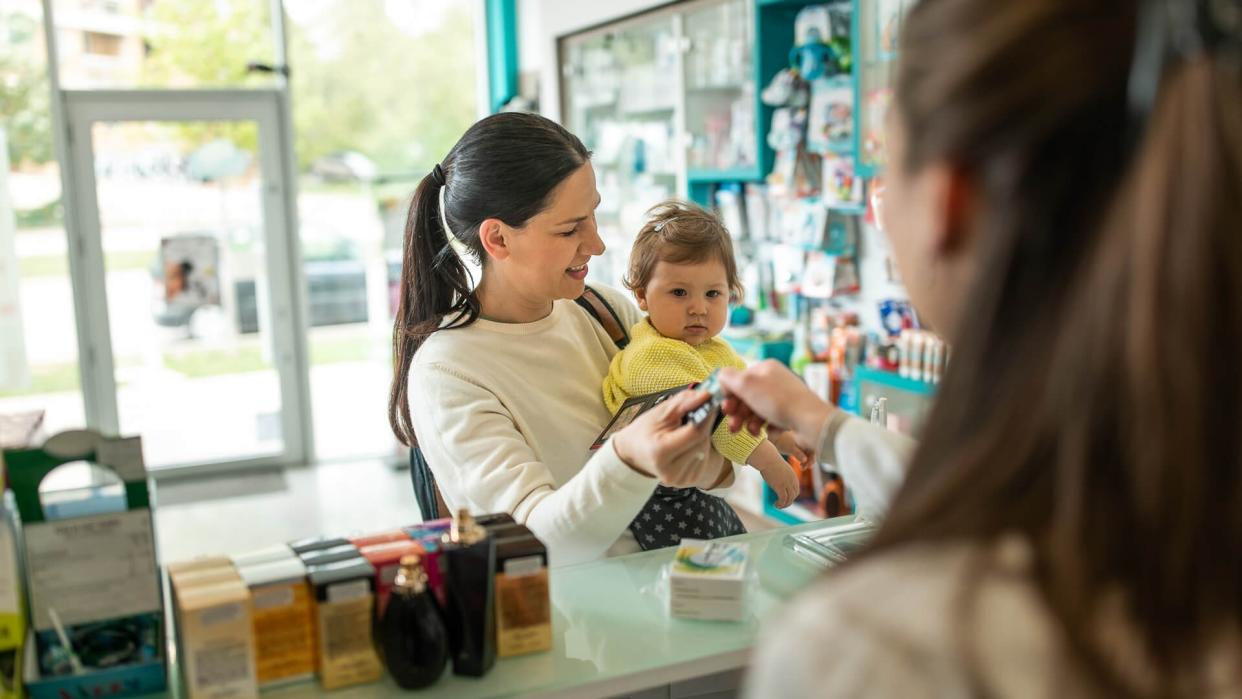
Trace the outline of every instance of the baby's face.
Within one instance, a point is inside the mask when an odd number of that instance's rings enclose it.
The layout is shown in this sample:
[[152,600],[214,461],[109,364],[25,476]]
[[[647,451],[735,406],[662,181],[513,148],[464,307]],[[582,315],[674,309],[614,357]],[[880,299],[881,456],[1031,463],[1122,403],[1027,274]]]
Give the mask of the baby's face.
[[695,346],[719,334],[726,325],[730,295],[726,269],[721,261],[714,259],[699,263],[677,264],[658,262],[646,288],[635,290],[640,308],[649,314],[651,323],[662,336],[679,339]]

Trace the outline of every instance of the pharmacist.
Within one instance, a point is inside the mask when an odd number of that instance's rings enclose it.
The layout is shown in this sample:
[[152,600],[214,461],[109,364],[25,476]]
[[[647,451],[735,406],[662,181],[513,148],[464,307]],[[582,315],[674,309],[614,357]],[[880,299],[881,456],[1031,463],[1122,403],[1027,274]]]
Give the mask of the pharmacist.
[[[883,225],[911,300],[954,347],[953,364],[884,524],[866,550],[804,591],[766,624],[749,680],[751,696],[948,697],[1242,696],[1241,524],[1237,427],[1242,391],[1232,359],[1242,352],[1242,310],[1227,292],[1242,275],[1238,229],[1242,150],[1242,3],[920,0],[903,20],[890,117]],[[768,364],[719,378],[733,395],[731,427],[768,421],[792,430],[803,445],[831,444],[834,414],[782,367]]]

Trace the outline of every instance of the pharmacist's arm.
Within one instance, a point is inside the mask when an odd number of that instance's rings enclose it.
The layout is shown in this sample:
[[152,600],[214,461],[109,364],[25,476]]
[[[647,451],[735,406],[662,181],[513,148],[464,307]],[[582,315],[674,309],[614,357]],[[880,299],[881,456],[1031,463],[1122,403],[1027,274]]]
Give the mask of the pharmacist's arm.
[[417,399],[411,402],[411,416],[423,453],[450,508],[467,507],[476,512],[509,512],[517,522],[526,524],[548,548],[551,565],[561,565],[598,558],[618,539],[653,491],[658,481],[627,466],[616,454],[610,441],[593,456],[575,477],[558,487],[546,465],[539,461],[510,415],[493,393],[443,365],[417,366],[411,368],[411,383],[418,387]]
[[721,370],[720,381],[730,396],[723,407],[729,416],[730,429],[756,431],[764,424],[791,432],[798,446],[805,450],[817,452],[819,461],[834,464],[853,491],[862,511],[877,516],[885,512],[893,494],[904,478],[906,466],[915,444],[908,438],[844,413],[820,399],[794,374],[778,362],[767,360],[741,371]]
[[852,492],[861,514],[878,518],[886,512],[895,492],[903,480],[916,443],[910,438],[866,421],[837,409],[833,409],[820,431],[817,461],[834,465]]

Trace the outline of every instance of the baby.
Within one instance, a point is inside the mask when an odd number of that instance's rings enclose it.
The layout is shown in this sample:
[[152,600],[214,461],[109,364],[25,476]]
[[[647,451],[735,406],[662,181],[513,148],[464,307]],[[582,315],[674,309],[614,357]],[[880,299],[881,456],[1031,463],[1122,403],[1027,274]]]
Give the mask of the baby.
[[[727,322],[729,301],[742,293],[729,233],[715,216],[693,204],[670,200],[654,207],[634,243],[625,282],[648,317],[631,328],[629,345],[614,357],[603,385],[604,402],[614,415],[626,399],[702,381],[716,368],[745,368],[745,362],[719,335]],[[703,539],[744,532],[739,519],[726,502],[692,488],[677,489],[661,486],[630,526],[643,549],[676,544],[681,537]],[[763,434],[756,436],[744,430],[732,434],[722,422],[711,436],[715,451],[731,462],[747,464],[757,469],[777,495],[779,508],[788,506],[796,498],[799,486],[796,473]],[[687,517],[681,512],[695,510]]]

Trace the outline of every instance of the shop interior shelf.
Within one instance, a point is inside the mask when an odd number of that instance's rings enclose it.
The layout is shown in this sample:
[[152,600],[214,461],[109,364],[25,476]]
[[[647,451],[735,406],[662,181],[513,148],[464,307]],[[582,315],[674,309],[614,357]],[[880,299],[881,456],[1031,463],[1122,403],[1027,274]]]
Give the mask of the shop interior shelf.
[[741,181],[756,181],[762,178],[755,165],[744,167],[718,170],[712,169],[690,169],[687,174],[687,180],[691,183],[711,183]]
[[929,396],[935,393],[936,385],[932,383],[911,379],[892,372],[872,369],[860,366],[856,371],[854,377],[856,382],[868,382],[925,396]]

